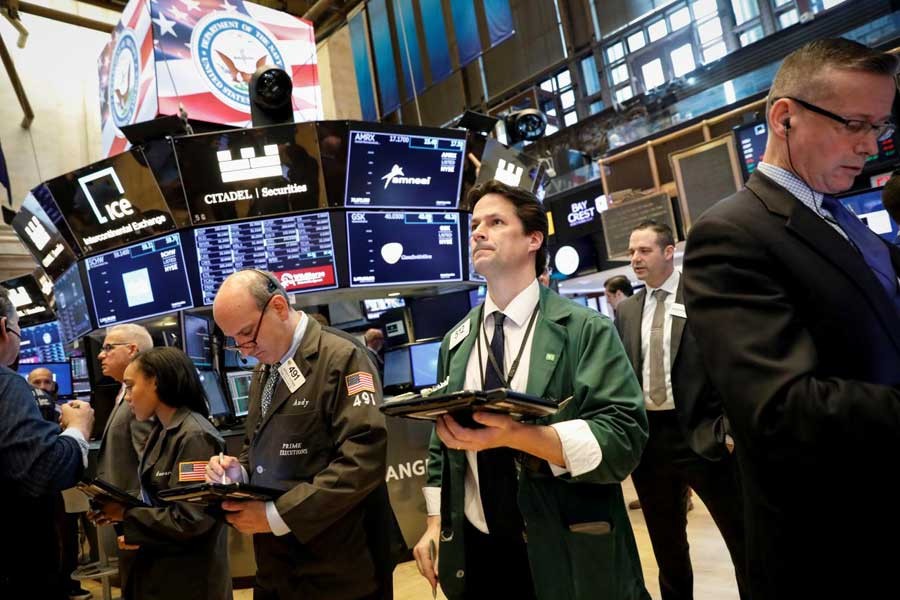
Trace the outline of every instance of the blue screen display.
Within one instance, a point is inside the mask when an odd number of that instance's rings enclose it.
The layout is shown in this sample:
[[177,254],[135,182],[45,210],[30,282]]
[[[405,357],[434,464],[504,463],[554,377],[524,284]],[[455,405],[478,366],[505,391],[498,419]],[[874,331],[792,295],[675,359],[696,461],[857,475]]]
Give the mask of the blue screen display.
[[384,378],[383,385],[384,387],[408,385],[412,382],[412,376],[410,362],[410,351],[408,347],[405,347],[386,351],[384,357]]
[[188,282],[179,235],[173,234],[136,244],[88,258],[85,262],[93,301],[95,315],[99,326],[107,326],[194,307]]
[[740,161],[744,180],[746,181],[762,159],[767,141],[767,124],[763,121],[740,126],[735,128],[735,135],[737,139],[737,143],[741,157]]
[[435,385],[437,382],[437,364],[441,341],[427,343],[410,346],[410,352],[413,375],[413,385],[418,388]]
[[184,332],[184,350],[188,357],[193,361],[195,365],[202,367],[204,366],[208,367],[212,365],[211,341],[210,323],[206,318],[194,315],[187,314],[183,314]]
[[219,416],[231,414],[230,412],[221,383],[216,372],[212,370],[198,370],[198,374],[205,392],[209,409],[212,416]]
[[460,247],[459,213],[367,212],[351,212],[347,212],[347,223],[351,287],[356,287],[391,284],[405,284],[452,281],[462,281],[462,271]]
[[871,230],[890,243],[900,246],[900,226],[890,218],[882,203],[882,188],[875,188],[840,198],[841,203],[859,217]]
[[56,302],[55,308],[63,340],[67,342],[71,342],[91,331],[93,327],[88,309],[88,305],[78,264],[76,264],[67,270],[54,284],[54,295]]
[[44,362],[19,365],[18,372],[21,376],[27,380],[29,373],[35,369],[40,368],[45,368],[51,371],[54,380],[57,384],[58,388],[57,395],[61,397],[64,396],[69,396],[73,395],[71,366],[69,362]]
[[46,323],[21,329],[21,338],[19,360],[20,364],[50,362],[62,362],[66,360],[66,354],[63,347],[59,321],[53,321]]
[[348,160],[345,205],[349,207],[402,208],[454,208],[458,205],[461,181],[465,157],[465,137],[454,138],[430,136],[405,132],[387,132],[355,130],[351,127]]

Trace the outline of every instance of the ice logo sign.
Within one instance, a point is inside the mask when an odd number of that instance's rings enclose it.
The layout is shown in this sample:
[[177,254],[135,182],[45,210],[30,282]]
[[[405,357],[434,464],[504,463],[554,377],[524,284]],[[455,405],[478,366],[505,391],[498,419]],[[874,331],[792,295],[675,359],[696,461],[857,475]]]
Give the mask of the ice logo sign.
[[92,192],[93,187],[108,183],[103,179],[108,178],[112,183],[120,196],[124,194],[124,189],[118,176],[111,166],[96,172],[79,178],[78,181],[99,223],[104,224],[110,220],[114,220],[133,215],[134,211],[131,202],[123,197],[103,205],[99,206]]

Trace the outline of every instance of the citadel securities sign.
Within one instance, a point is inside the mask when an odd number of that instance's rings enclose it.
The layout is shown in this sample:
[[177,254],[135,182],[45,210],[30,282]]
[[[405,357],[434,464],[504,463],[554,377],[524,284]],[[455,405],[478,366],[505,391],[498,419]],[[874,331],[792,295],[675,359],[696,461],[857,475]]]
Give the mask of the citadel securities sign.
[[130,144],[120,130],[125,126],[149,121],[159,116],[180,114],[182,105],[190,119],[244,127],[250,123],[249,84],[251,76],[262,65],[273,65],[286,70],[293,82],[292,102],[295,122],[323,119],[314,33],[311,23],[280,11],[240,0],[131,0],[123,10],[122,17],[99,58],[99,68],[103,156],[112,156],[129,148]]

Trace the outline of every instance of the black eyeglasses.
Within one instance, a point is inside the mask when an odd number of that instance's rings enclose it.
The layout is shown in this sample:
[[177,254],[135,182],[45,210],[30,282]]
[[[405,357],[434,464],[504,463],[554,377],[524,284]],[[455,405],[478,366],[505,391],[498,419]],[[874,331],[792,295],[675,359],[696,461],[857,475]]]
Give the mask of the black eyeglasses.
[[20,340],[21,338],[21,333],[9,327],[9,325],[5,325],[5,330],[10,333],[15,334]]
[[885,141],[893,135],[896,125],[893,121],[889,121],[879,124],[873,124],[864,120],[847,119],[820,107],[800,99],[789,96],[775,98],[775,100],[784,98],[795,102],[810,111],[826,117],[843,125],[848,133],[852,135],[867,135],[874,130],[878,141]]
[[276,292],[270,295],[263,307],[258,321],[256,325],[254,334],[251,340],[240,344],[232,345],[227,345],[223,348],[227,350],[239,352],[243,350],[251,351],[253,349],[257,346],[257,339],[260,331],[262,320],[268,307],[271,303],[272,299],[280,294]]

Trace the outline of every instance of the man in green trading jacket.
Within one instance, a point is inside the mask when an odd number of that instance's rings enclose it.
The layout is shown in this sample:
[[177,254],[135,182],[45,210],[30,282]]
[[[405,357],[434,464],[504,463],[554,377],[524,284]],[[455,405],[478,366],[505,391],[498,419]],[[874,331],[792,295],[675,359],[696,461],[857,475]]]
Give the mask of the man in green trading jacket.
[[431,444],[427,486],[428,529],[413,551],[420,571],[435,587],[438,580],[449,599],[500,598],[647,600],[636,547],[619,484],[637,465],[648,434],[642,394],[612,323],[601,315],[562,298],[536,282],[546,260],[547,215],[533,194],[492,181],[474,188],[468,198],[473,214],[470,244],[475,268],[487,278],[487,299],[443,339],[439,361],[439,383],[432,393],[504,387],[561,402],[558,414],[532,423],[520,423],[503,414],[475,413],[470,422],[444,415],[438,420]]

